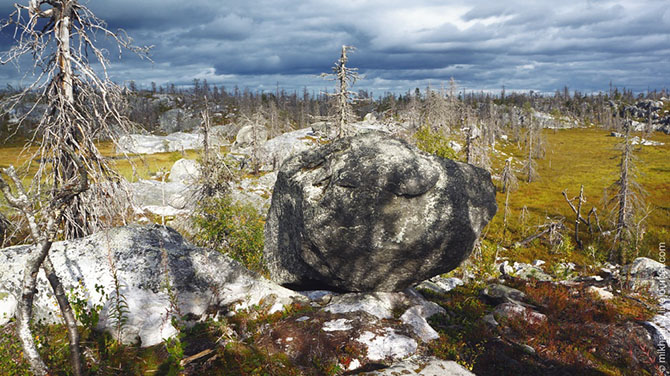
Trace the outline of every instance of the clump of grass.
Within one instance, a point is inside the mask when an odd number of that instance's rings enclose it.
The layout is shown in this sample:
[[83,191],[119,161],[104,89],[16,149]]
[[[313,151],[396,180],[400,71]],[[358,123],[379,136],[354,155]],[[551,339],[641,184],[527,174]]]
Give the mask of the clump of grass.
[[455,361],[467,368],[472,370],[478,359],[484,352],[486,343],[491,337],[491,333],[481,319],[493,309],[478,298],[484,285],[469,284],[465,286],[459,286],[444,294],[440,294],[425,290],[420,291],[429,299],[447,310],[446,314],[435,315],[429,319],[430,324],[440,335],[439,339],[429,343],[429,350],[431,354],[440,358]]

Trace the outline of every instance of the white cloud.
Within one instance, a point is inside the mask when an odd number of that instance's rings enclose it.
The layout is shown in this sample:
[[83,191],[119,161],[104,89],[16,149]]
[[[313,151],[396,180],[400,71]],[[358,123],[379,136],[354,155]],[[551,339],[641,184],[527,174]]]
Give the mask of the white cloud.
[[[494,3],[482,0],[457,1],[429,0],[302,1],[276,0],[193,0],[186,2],[179,0],[116,0],[89,2],[98,16],[109,21],[111,28],[123,27],[141,44],[155,45],[153,65],[131,59],[114,63],[115,78],[120,81],[189,83],[195,77],[243,87],[273,87],[278,80],[283,86],[321,88],[325,85],[315,74],[328,70],[337,58],[340,44],[353,44],[359,49],[350,59],[369,78],[356,84],[360,88],[401,91],[431,82],[446,81],[452,76],[464,86],[475,89],[522,88],[550,91],[565,85],[580,90],[605,89],[611,79],[617,85],[635,89],[670,87],[670,13],[665,0],[624,1],[570,0],[547,2],[512,0]],[[7,67],[1,67],[0,80],[11,82],[17,75]],[[9,11],[10,7],[3,5],[0,10]],[[0,36],[1,47],[7,42]]]

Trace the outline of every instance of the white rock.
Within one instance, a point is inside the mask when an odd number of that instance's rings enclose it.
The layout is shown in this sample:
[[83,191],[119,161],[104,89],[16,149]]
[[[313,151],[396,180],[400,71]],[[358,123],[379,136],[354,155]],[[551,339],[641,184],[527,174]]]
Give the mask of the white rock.
[[593,294],[599,297],[600,299],[605,300],[609,300],[614,298],[614,295],[610,292],[605,289],[606,288],[601,288],[594,286],[590,286],[587,290],[588,292]]
[[493,313],[495,318],[501,317],[506,318],[519,318],[523,319],[529,323],[533,325],[542,323],[546,321],[547,317],[543,314],[518,304],[512,303],[502,303],[495,308]]
[[[127,321],[119,339],[126,344],[141,342],[141,346],[151,346],[176,333],[170,319],[176,305],[181,315],[202,316],[210,309],[230,311],[253,307],[263,301],[272,313],[295,301],[305,301],[304,297],[260,277],[218,252],[195,247],[187,242],[174,230],[156,225],[144,227],[138,226],[120,227],[71,241],[54,243],[50,255],[66,291],[72,290],[86,300],[89,305],[103,304],[98,329],[110,331],[116,337],[116,326],[109,314],[114,306],[114,282],[110,260],[113,260],[122,294],[128,305]],[[16,299],[21,289],[23,265],[31,246],[17,246],[0,250],[0,298],[0,316],[13,317],[12,299],[1,293],[8,293]],[[60,322],[59,312],[44,273],[40,271],[34,308],[35,319],[49,323]],[[98,285],[102,286],[105,294],[99,293]]]
[[255,142],[258,147],[268,139],[268,133],[266,128],[262,126],[246,125],[239,130],[236,137],[233,147],[237,149],[238,148],[242,148],[252,146]]
[[462,149],[462,147],[458,142],[454,141],[449,141],[449,147],[455,151],[457,153],[459,153]]
[[377,292],[375,293],[362,293],[358,294],[354,293],[341,295],[334,297],[332,301],[324,310],[331,313],[338,314],[361,311],[372,315],[380,319],[393,318],[393,308],[402,304],[406,304],[406,297],[400,293],[393,293]]
[[11,320],[16,310],[17,305],[18,301],[14,295],[7,291],[0,291],[0,326],[4,325]]
[[353,328],[350,324],[351,320],[343,319],[338,319],[336,320],[332,320],[324,323],[322,330],[327,331],[325,332],[340,331],[345,331],[350,330]]
[[414,375],[421,376],[473,376],[475,375],[454,361],[448,361],[439,359],[434,357],[412,356],[384,369],[366,373],[366,375],[375,376],[388,376],[405,375],[410,376]]
[[387,359],[401,359],[415,353],[418,346],[415,340],[405,336],[396,333],[394,329],[390,328],[385,328],[385,334],[377,334],[367,331],[361,334],[357,341],[363,344],[367,347],[367,359],[374,361],[379,361]]
[[233,201],[238,203],[251,205],[262,214],[266,213],[271,201],[272,193],[277,176],[277,171],[273,172],[270,172],[258,177],[251,176],[243,179],[233,184],[230,191]]
[[658,297],[663,298],[667,297],[670,286],[670,268],[652,259],[641,257],[634,260],[632,264],[626,266],[622,269],[622,273],[626,274],[630,273],[631,279],[635,286],[636,287],[648,286],[651,293]]
[[268,171],[277,170],[286,159],[303,151],[319,145],[314,137],[311,128],[306,128],[295,131],[286,133],[269,140],[263,144],[260,150],[260,157],[262,164],[262,169]]
[[200,173],[199,166],[195,160],[191,160],[182,158],[175,162],[170,170],[169,181],[174,182],[178,182],[184,184],[191,184],[197,181],[199,177]]
[[542,260],[537,260],[533,261],[532,265],[536,267],[539,267],[545,264],[546,262]]
[[312,291],[301,291],[300,293],[305,296],[311,301],[320,301],[326,297],[334,295],[337,295],[337,293],[325,290],[314,290]]
[[150,214],[158,216],[171,217],[190,214],[189,210],[175,208],[170,206],[150,205],[144,205],[146,206],[141,206],[142,214]]
[[149,154],[178,151],[197,149],[202,148],[203,139],[202,135],[180,132],[176,132],[166,136],[148,135],[133,134],[120,137],[117,146],[117,153],[142,154]]
[[409,326],[412,330],[422,341],[427,342],[439,337],[436,331],[428,324],[427,319],[432,316],[438,314],[444,314],[445,310],[435,303],[427,301],[419,294],[411,288],[402,293],[386,293],[382,292],[368,293],[356,293],[344,294],[334,297],[329,305],[323,308],[325,311],[337,314],[341,314],[360,311],[365,312],[380,319],[388,319],[393,318],[393,312],[398,307],[408,307],[400,318],[403,323]]
[[400,318],[403,323],[411,327],[416,335],[424,342],[428,342],[439,338],[439,334],[430,326],[426,319],[436,314],[445,313],[444,309],[438,305],[432,302],[428,302],[431,303],[422,306],[418,305],[408,308]]
[[360,361],[357,359],[353,359],[347,368],[348,371],[351,371],[359,368],[361,365]]
[[423,282],[416,287],[425,289],[440,293],[445,293],[455,288],[455,287],[463,285],[464,283],[461,279],[452,277],[453,278],[444,278],[440,276],[437,276]]
[[664,346],[667,348],[670,343],[670,299],[663,299],[661,302],[661,306],[662,312],[654,316],[651,321],[646,323],[649,328],[650,326],[652,336],[657,348]]
[[128,188],[132,195],[134,205],[138,213],[143,214],[147,212],[160,216],[173,216],[184,215],[190,213],[194,206],[193,193],[196,187],[178,182],[164,182],[152,180],[142,180],[128,184]]

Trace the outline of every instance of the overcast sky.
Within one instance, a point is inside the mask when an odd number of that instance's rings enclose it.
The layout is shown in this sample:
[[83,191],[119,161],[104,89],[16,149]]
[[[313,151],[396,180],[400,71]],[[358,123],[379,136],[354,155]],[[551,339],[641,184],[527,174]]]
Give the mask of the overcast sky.
[[[89,5],[98,16],[107,21],[111,29],[122,28],[139,44],[152,45],[153,64],[126,55],[120,60],[112,59],[113,79],[121,83],[133,80],[147,88],[150,82],[188,84],[195,78],[230,87],[237,85],[255,90],[273,91],[276,85],[292,90],[306,86],[312,91],[333,85],[317,76],[328,71],[338,57],[341,44],[354,45],[358,50],[350,57],[350,66],[359,68],[365,79],[358,82],[355,88],[373,90],[376,96],[386,91],[402,92],[418,87],[446,85],[452,75],[461,89],[474,90],[527,90],[550,92],[565,86],[587,92],[606,90],[610,83],[637,91],[670,88],[670,5],[667,0],[603,1],[543,1],[515,0],[511,1],[353,0],[245,0],[90,0]],[[16,83],[21,76],[13,66],[0,67],[0,82]],[[4,18],[11,10],[11,0],[2,0],[0,12]],[[0,49],[6,50],[10,41],[6,33],[0,39]]]

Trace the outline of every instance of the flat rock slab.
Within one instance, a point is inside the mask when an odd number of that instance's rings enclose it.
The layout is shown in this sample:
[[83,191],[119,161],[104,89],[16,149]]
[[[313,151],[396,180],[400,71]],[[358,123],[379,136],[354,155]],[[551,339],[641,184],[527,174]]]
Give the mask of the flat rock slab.
[[388,376],[405,375],[409,376],[413,375],[420,376],[474,376],[474,374],[455,362],[443,360],[433,357],[413,356],[384,369],[372,372],[361,373],[361,375],[370,376]]
[[[116,326],[110,315],[115,299],[113,270],[115,270],[121,293],[128,305],[127,322],[123,327],[120,338],[125,343],[139,343],[143,346],[152,346],[177,333],[169,317],[177,314],[197,319],[210,312],[228,312],[251,307],[262,302],[271,312],[281,310],[285,304],[307,300],[300,295],[277,285],[249,271],[240,264],[218,252],[196,247],[184,240],[179,233],[167,227],[152,225],[119,227],[76,240],[54,243],[50,255],[65,289],[85,299],[89,305],[102,304],[98,329],[107,330],[116,336]],[[0,326],[14,316],[22,282],[23,265],[33,246],[17,246],[0,250]],[[35,318],[49,323],[60,322],[59,312],[44,273],[40,272],[34,310]]]

